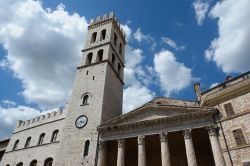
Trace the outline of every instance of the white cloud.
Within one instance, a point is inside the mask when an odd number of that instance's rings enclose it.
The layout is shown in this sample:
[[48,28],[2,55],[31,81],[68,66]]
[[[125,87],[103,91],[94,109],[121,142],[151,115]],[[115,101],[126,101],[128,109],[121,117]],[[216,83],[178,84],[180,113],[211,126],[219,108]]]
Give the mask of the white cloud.
[[[147,86],[143,80],[150,79],[150,75],[146,75],[144,69],[141,65],[142,62],[145,57],[144,58],[142,49],[134,48],[128,44],[126,47],[125,56],[125,65],[126,67],[124,71],[124,75],[125,85],[123,93],[123,113],[126,113],[132,110],[150,100],[152,100],[155,95],[151,90],[147,88]],[[147,68],[146,71],[148,71]],[[141,79],[144,78],[146,79]]]
[[197,24],[200,26],[201,26],[205,18],[209,8],[209,4],[208,1],[201,0],[197,0],[193,2],[192,5],[195,11]]
[[217,82],[213,83],[212,83],[209,89],[214,87],[220,84]]
[[161,89],[165,92],[165,96],[169,97],[172,93],[180,92],[179,91],[189,86],[193,78],[191,72],[192,70],[184,65],[184,64],[177,61],[175,55],[171,52],[167,50],[162,50],[162,51],[156,54],[155,53],[154,62],[155,67],[154,65],[155,70],[159,76]]
[[71,15],[65,10],[63,5],[58,5],[57,9],[44,9],[40,3],[40,1],[27,0],[17,1],[6,1],[0,0],[0,6],[6,10],[0,10],[0,42],[6,50],[7,54],[4,61],[1,61],[1,66],[4,67],[8,64],[10,69],[13,71],[15,76],[20,79],[24,90],[21,93],[25,98],[27,102],[36,103],[45,108],[51,108],[63,105],[69,96],[69,92],[72,87],[73,79],[75,73],[75,69],[79,61],[81,53],[80,51],[83,47],[83,43],[87,30],[87,23],[84,17],[81,17],[75,13]]
[[126,36],[126,41],[128,42],[130,40],[132,32],[132,29],[128,27],[130,26],[128,25],[130,22],[126,23],[128,24],[123,25],[121,23],[121,26]]
[[6,100],[2,100],[1,103],[3,106],[8,107],[12,107],[17,105],[14,101]]
[[11,134],[15,127],[16,122],[19,120],[26,120],[39,115],[40,113],[40,111],[33,108],[28,107],[24,106],[17,106],[9,107],[7,108],[0,105],[0,131],[1,135],[0,136],[0,140],[2,139],[9,138]]
[[125,113],[134,109],[135,108],[136,108],[151,100],[152,100],[155,95],[154,93],[144,86],[140,86],[140,85],[135,84],[131,86],[130,86],[124,90],[123,111]]
[[147,40],[152,40],[152,38],[148,35],[146,35],[141,32],[141,28],[137,28],[136,32],[133,34],[134,40],[135,38],[138,42],[142,42],[144,40],[149,41]]
[[177,42],[175,42],[171,39],[167,37],[162,37],[162,41],[168,45],[176,50],[184,50],[185,48],[185,46],[179,46],[175,43]]
[[236,0],[238,1],[230,0],[225,0],[217,3],[210,11],[209,16],[213,18],[218,18],[218,28],[219,37],[214,39],[211,43],[210,47],[205,51],[205,55],[208,60],[212,60],[216,63],[218,67],[222,68],[223,72],[227,73],[236,72],[244,72],[250,69],[250,62],[249,64],[250,54],[249,55],[250,49],[249,45],[250,37],[250,25],[248,22],[250,15],[250,5],[249,0]]

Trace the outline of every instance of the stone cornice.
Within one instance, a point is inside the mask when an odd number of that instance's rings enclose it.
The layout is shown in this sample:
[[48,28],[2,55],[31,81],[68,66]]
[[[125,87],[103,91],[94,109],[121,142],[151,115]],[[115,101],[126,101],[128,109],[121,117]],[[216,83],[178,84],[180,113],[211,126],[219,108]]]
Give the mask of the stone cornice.
[[96,129],[100,132],[110,131],[117,130],[129,129],[134,128],[138,128],[145,127],[168,122],[181,121],[187,120],[201,118],[199,117],[204,117],[210,115],[214,115],[212,114],[216,113],[216,110],[211,110],[207,111],[192,112],[184,114],[173,116],[168,117],[160,118],[149,120],[134,122],[122,124],[117,124],[104,126],[100,126]]
[[197,111],[202,112],[210,110],[216,111],[216,109],[215,108],[207,107],[183,106],[170,105],[164,104],[154,104],[146,105],[146,104],[128,113],[117,117],[100,125],[98,128],[101,127],[106,126],[110,124],[111,125],[117,123],[118,123],[122,120],[123,121],[127,119],[132,116],[136,116],[135,115],[140,113],[140,112],[144,111],[149,108],[156,109],[160,109],[164,110],[168,109],[173,110],[190,111],[186,113],[192,113],[191,111]]

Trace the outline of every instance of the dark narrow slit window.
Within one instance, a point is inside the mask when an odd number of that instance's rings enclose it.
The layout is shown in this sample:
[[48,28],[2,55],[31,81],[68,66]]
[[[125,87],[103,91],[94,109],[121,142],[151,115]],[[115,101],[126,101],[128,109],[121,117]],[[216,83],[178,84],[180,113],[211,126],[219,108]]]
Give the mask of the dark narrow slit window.
[[97,62],[101,62],[103,59],[103,49],[102,49],[98,51],[98,56],[97,59],[98,57]]
[[121,70],[121,66],[119,62],[118,64],[118,74],[120,74]]
[[113,42],[116,47],[117,44],[117,35],[118,34],[114,33],[114,42]]
[[87,70],[86,75],[88,75],[89,70],[88,72]]
[[95,76],[93,76],[92,80],[96,79],[95,78]]
[[96,40],[97,32],[94,32],[92,35],[91,39],[91,43],[94,43]]
[[19,140],[16,140],[15,142],[12,150],[16,150],[18,146],[19,142]]
[[119,47],[119,53],[122,54],[122,44],[120,42]]
[[84,105],[88,104],[89,95],[87,94],[86,94],[81,97],[82,99],[82,105]]
[[111,60],[113,67],[115,63],[115,56],[116,55],[112,54],[112,60]]
[[32,160],[29,166],[37,166],[37,160]]
[[100,38],[101,42],[103,40],[105,40],[106,34],[106,29],[103,29],[101,32],[101,40]]
[[28,137],[26,140],[26,142],[24,148],[30,147],[29,146],[31,140],[31,137]]
[[87,54],[86,65],[87,65],[91,64],[92,60],[93,53],[91,52]]
[[38,145],[42,145],[44,141],[45,133],[42,133],[39,138]]
[[51,139],[51,142],[56,142],[57,140],[58,135],[59,131],[60,130],[56,130],[54,131],[53,131]]
[[84,150],[84,157],[88,156],[89,151],[90,141],[88,139],[85,143]]
[[47,158],[44,163],[44,166],[52,166],[53,162],[53,158]]

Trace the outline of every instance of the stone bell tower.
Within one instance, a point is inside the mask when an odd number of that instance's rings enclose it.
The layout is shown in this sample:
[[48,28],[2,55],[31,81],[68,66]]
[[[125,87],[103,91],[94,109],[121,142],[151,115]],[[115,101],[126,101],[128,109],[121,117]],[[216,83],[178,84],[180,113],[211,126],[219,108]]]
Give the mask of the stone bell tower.
[[97,127],[102,123],[122,114],[123,82],[124,65],[125,35],[113,12],[91,20],[88,29],[88,34],[84,49],[82,51],[82,55],[80,64],[77,68],[72,94],[68,107],[65,122],[65,126],[62,134],[61,147],[57,152],[57,155],[55,159],[55,165],[66,166],[76,166],[80,165],[89,166],[94,166],[96,158],[98,137]]

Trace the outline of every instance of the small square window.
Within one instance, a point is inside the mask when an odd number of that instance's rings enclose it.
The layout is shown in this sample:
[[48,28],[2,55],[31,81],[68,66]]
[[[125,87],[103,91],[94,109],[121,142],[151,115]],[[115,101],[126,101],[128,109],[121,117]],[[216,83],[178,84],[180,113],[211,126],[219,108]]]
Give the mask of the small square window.
[[235,113],[231,103],[228,103],[224,105],[224,108],[227,116],[229,117],[235,115]]
[[237,129],[232,131],[234,132],[233,133],[237,146],[245,145],[246,143],[246,141],[243,134],[242,129]]

